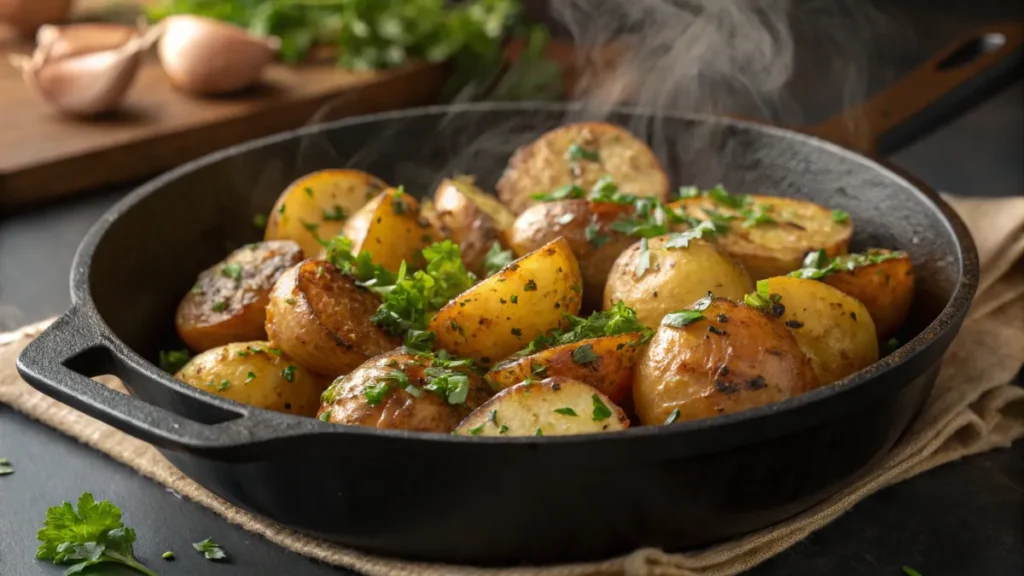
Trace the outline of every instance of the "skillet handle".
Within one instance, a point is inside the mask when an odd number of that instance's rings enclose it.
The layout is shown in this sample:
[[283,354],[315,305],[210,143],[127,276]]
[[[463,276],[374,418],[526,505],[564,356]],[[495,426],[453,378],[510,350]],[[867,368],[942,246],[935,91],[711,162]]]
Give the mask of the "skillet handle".
[[938,127],[1020,77],[1011,73],[1024,62],[1024,26],[1020,23],[1002,23],[982,27],[956,41],[888,88],[865,102],[815,126],[805,127],[805,131],[868,155],[886,156]]
[[[130,358],[117,352],[117,345],[106,342],[98,326],[100,320],[75,305],[28,344],[17,359],[17,369],[24,380],[42,393],[135,437],[160,447],[180,451],[220,455],[256,440],[251,430],[259,429],[260,410],[241,411],[234,406],[181,383],[154,367],[134,363]],[[89,377],[103,374],[117,375],[133,393],[129,395],[113,390]],[[176,410],[165,409],[149,403],[133,394],[137,390]],[[190,419],[180,413],[189,413]]]

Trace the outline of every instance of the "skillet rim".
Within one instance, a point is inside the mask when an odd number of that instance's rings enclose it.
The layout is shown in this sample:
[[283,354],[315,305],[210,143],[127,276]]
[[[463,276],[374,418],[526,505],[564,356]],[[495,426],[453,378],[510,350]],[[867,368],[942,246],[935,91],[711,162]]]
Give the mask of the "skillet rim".
[[[874,159],[816,136],[798,130],[761,122],[716,115],[679,112],[655,112],[641,107],[617,106],[604,111],[608,115],[619,114],[688,120],[763,132],[774,138],[787,138],[822,149],[857,163],[909,189],[924,205],[935,211],[958,246],[955,255],[960,274],[955,289],[940,313],[913,338],[894,352],[843,379],[792,398],[743,411],[663,426],[635,426],[622,431],[564,436],[472,438],[441,433],[391,430],[325,423],[313,418],[261,409],[216,396],[180,382],[128,346],[113,331],[96,308],[90,285],[92,258],[110,225],[136,205],[185,174],[264,146],[317,133],[342,130],[350,126],[442,114],[504,112],[569,112],[586,110],[579,102],[527,102],[485,102],[424,106],[349,117],[329,122],[317,123],[243,142],[205,155],[174,168],[138,186],[108,209],[88,231],[75,253],[70,276],[72,307],[85,314],[84,320],[96,323],[101,340],[127,364],[145,376],[180,393],[238,415],[240,420],[258,424],[284,420],[285,426],[277,426],[274,434],[261,438],[240,438],[236,444],[217,446],[222,449],[331,434],[397,441],[414,440],[421,444],[476,445],[490,447],[497,445],[529,445],[570,446],[638,442],[646,439],[764,422],[797,411],[867,387],[907,364],[933,346],[949,330],[959,331],[959,324],[969,309],[979,281],[979,261],[973,238],[956,212],[930,186],[887,161]],[[785,433],[779,430],[770,436],[761,436],[730,444],[745,445]],[[807,429],[822,418],[802,418],[797,429]],[[909,384],[909,378],[890,387],[893,394]],[[917,370],[913,377],[921,376],[926,370]]]

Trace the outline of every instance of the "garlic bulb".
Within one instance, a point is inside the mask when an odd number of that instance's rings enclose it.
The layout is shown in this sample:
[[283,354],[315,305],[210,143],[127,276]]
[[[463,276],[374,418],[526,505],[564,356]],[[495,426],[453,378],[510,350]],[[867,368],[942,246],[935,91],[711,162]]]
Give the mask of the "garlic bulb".
[[192,94],[211,95],[229,93],[248,87],[259,80],[266,65],[272,61],[280,45],[279,39],[275,37],[264,38],[251,35],[242,28],[212,19],[190,15],[176,15],[164,19],[160,24],[164,30],[158,46],[158,56],[165,72],[175,87]]
[[71,0],[0,0],[0,24],[6,24],[15,30],[20,35],[24,37],[31,37],[38,27],[44,24],[66,20],[70,12]]
[[122,46],[138,34],[140,30],[126,25],[106,23],[81,23],[61,26],[46,24],[40,27],[36,34],[36,43],[40,46],[49,45],[49,59],[53,60],[86,53],[116,48]]

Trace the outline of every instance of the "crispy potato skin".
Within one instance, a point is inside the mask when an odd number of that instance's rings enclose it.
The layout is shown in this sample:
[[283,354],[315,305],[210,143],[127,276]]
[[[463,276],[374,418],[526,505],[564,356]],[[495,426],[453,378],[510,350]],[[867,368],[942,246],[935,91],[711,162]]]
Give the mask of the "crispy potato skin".
[[886,340],[894,335],[907,318],[914,297],[915,283],[913,268],[908,255],[899,257],[872,264],[830,274],[822,278],[823,282],[860,301],[868,310],[874,323],[879,340]]
[[485,257],[493,243],[502,239],[502,232],[510,227],[514,219],[513,215],[498,200],[475,187],[469,179],[445,179],[436,190],[434,198],[432,219],[441,235],[460,245],[462,260],[467,269],[483,277]]
[[[620,406],[631,401],[631,392],[635,368],[644,350],[641,333],[630,333],[591,339],[547,349],[525,357],[500,363],[488,373],[488,379],[500,389],[508,388],[531,377],[536,377],[535,371],[550,377],[563,377],[583,382],[593,387]],[[574,362],[571,355],[577,350],[588,345],[597,357],[595,361],[583,364]]]
[[[567,241],[580,266],[583,279],[583,310],[600,309],[605,285],[612,267],[617,257],[634,243],[636,239],[610,228],[611,224],[629,209],[625,206],[607,203],[592,203],[584,199],[575,199],[553,202],[546,202],[533,205],[519,215],[509,232],[509,245],[519,257],[559,237]],[[597,241],[587,240],[587,228],[595,225]],[[569,220],[562,225],[559,220]]]
[[[676,408],[680,411],[677,422],[706,418],[778,402],[810,390],[816,386],[816,377],[810,361],[782,321],[763,312],[717,297],[703,314],[705,318],[681,328],[662,326],[657,330],[640,362],[633,390],[636,413],[644,425],[664,424]],[[712,326],[722,334],[710,331]]]
[[[743,266],[754,280],[784,275],[800,267],[804,256],[812,250],[825,249],[830,257],[847,253],[853,230],[852,220],[842,223],[833,222],[830,210],[810,202],[797,199],[755,195],[751,197],[756,204],[769,205],[772,209],[769,213],[778,223],[764,223],[749,227],[744,227],[742,217],[735,219],[730,223],[729,232],[716,238],[716,242],[720,248]],[[670,206],[677,208],[682,207],[689,215],[704,219],[708,217],[705,209],[711,208],[724,214],[737,215],[737,210],[718,204],[706,197],[678,200]]]
[[392,337],[370,321],[380,304],[380,297],[356,285],[353,279],[343,274],[326,261],[307,260],[285,272],[274,286],[267,309],[266,331],[272,344],[283,350],[303,366],[315,372],[332,377],[350,372],[369,358],[395,348],[401,343],[400,339]]
[[516,352],[537,336],[560,325],[563,314],[575,314],[580,310],[582,288],[580,270],[576,260],[564,239],[558,239],[517,260],[496,274],[485,279],[459,296],[441,309],[429,322],[427,329],[436,333],[436,348],[447,350],[455,356],[473,358],[487,366]]
[[[621,430],[629,427],[629,420],[624,411],[596,389],[582,382],[562,377],[551,377],[540,381],[524,382],[505,389],[482,405],[459,425],[454,433],[462,435],[487,436],[548,436],[582,434]],[[606,416],[595,412],[598,401],[606,407],[610,413]],[[575,415],[556,412],[570,408]]]
[[[530,144],[519,148],[514,154],[496,187],[500,200],[517,215],[536,202],[530,196],[539,192],[548,192],[565,185],[574,184],[588,190],[604,175],[609,174],[624,192],[641,196],[653,196],[665,201],[668,196],[668,178],[662,166],[650,148],[622,127],[602,122],[587,122],[566,125],[546,133]],[[566,156],[572,144],[597,153],[599,161],[583,159],[573,161]]]
[[825,385],[849,375],[879,360],[879,351],[875,326],[869,311],[861,302],[826,284],[813,280],[788,277],[775,277],[767,280],[770,292],[781,296],[780,302],[784,308],[780,318],[795,336],[798,343],[810,359],[821,385]]
[[[388,187],[386,183],[374,176],[363,171],[350,169],[329,169],[314,172],[296,180],[280,195],[269,216],[264,236],[266,240],[287,239],[297,242],[301,247],[306,258],[316,258],[323,248],[316,238],[330,239],[341,231],[345,218],[354,213]],[[318,226],[315,234],[307,229],[307,223]]]
[[[199,352],[232,342],[265,339],[265,311],[273,285],[285,270],[302,260],[302,252],[298,244],[287,239],[252,244],[236,250],[225,259],[200,274],[194,287],[181,301],[176,311],[175,328],[180,338],[191,350]],[[224,271],[240,266],[240,277],[237,281]]]
[[[353,215],[354,220],[344,226],[344,232],[353,242],[353,253],[357,254],[362,251],[369,252],[374,262],[393,272],[397,272],[403,260],[413,267],[421,267],[425,264],[421,250],[439,239],[428,221],[419,217],[419,201],[414,197],[406,193],[396,194],[396,189],[387,189],[372,201],[373,212],[366,222],[369,206]],[[362,227],[365,222],[365,233]]]
[[[439,395],[422,387],[426,384],[424,370],[430,366],[430,360],[394,351],[371,359],[347,375],[337,379],[324,394],[318,416],[328,422],[388,429],[397,429],[449,433],[470,413],[488,399],[490,393],[481,378],[469,369],[459,370],[469,378],[470,386],[465,404],[453,405]],[[419,398],[392,384],[379,404],[372,405],[366,395],[367,387],[377,385],[395,369],[404,372],[410,381],[420,392]]]
[[686,248],[664,248],[668,235],[649,239],[650,267],[640,278],[635,277],[641,251],[641,243],[637,242],[621,254],[613,264],[604,289],[603,309],[607,310],[620,300],[635,310],[638,321],[655,330],[665,315],[680,309],[711,293],[716,296],[740,301],[745,294],[754,290],[754,284],[745,270],[726,254],[707,241],[698,239],[691,241]]
[[201,390],[248,405],[280,412],[309,416],[315,415],[320,403],[320,395],[329,383],[329,379],[306,370],[285,354],[274,354],[268,341],[252,341],[233,343],[207,350],[191,359],[174,377]]

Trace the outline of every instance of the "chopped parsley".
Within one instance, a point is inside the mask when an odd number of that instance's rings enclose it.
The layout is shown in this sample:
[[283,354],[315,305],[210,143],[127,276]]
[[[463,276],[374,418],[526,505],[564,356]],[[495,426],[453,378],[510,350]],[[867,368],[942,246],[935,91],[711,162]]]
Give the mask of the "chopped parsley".
[[518,296],[515,294],[514,294],[510,296],[510,302],[513,304],[518,304]]
[[14,467],[10,463],[10,461],[6,458],[0,458],[0,476],[3,476],[13,474],[15,471]]
[[670,414],[667,418],[664,423],[666,425],[671,424],[677,421],[680,416],[680,411],[677,406]]
[[[637,320],[635,311],[627,306],[620,299],[610,310],[593,312],[587,319],[563,313],[564,329],[559,328],[537,336],[522,350],[514,356],[523,357],[550,348],[574,343],[595,338],[632,333],[641,333],[641,342],[646,342],[654,333]],[[541,375],[536,370],[534,375]]]
[[525,293],[526,292],[537,291],[537,285],[534,279],[529,279],[525,284],[523,289]]
[[705,318],[703,313],[696,310],[681,310],[681,311],[670,313],[663,317],[660,325],[676,328],[681,328]]
[[472,360],[468,359],[453,358],[447,351],[441,350],[435,355],[430,355],[431,365],[423,371],[427,382],[424,388],[436,393],[447,400],[448,404],[464,404],[468,396],[470,382],[469,377],[464,371],[456,370],[457,368],[472,369]]
[[602,400],[597,394],[593,394],[592,397],[593,406],[592,421],[602,421],[612,417],[612,411]]
[[691,241],[698,239],[703,239],[707,236],[712,236],[718,232],[718,229],[712,221],[705,221],[692,228],[683,232],[675,233],[671,234],[663,246],[668,249],[683,248],[688,248]]
[[837,272],[852,271],[860,267],[878,264],[889,260],[907,257],[905,251],[892,251],[880,249],[869,249],[865,252],[840,255],[830,260],[825,250],[821,249],[807,254],[800,269],[790,272],[788,276],[807,279],[820,279]]
[[703,191],[702,194],[710,199],[717,204],[730,208],[737,209],[743,208],[748,205],[751,201],[750,197],[742,194],[730,194],[720,183],[709,190]]
[[191,544],[196,551],[203,553],[206,559],[214,561],[227,559],[227,554],[220,545],[208,538],[200,542]]
[[558,188],[549,193],[539,193],[531,195],[532,199],[544,202],[549,202],[570,199],[580,199],[585,197],[586,193],[583,189],[575,185],[567,185]]
[[330,418],[332,410],[331,408],[327,408],[329,409],[323,411],[318,417],[319,420],[324,422],[328,422]]
[[752,308],[755,308],[772,314],[776,316],[780,316],[784,313],[785,307],[780,303],[781,295],[770,293],[769,282],[765,279],[756,281],[756,292],[744,295],[744,304]]
[[406,388],[409,384],[409,380],[407,375],[403,371],[396,369],[392,369],[375,383],[366,386],[363,391],[365,397],[368,405],[375,406],[380,405],[395,384],[400,388]]
[[409,212],[409,204],[405,197],[404,189],[401,185],[394,189],[394,192],[391,197],[391,206],[395,215],[403,215]]
[[287,381],[291,383],[294,382],[295,374],[296,370],[296,366],[292,365],[289,365],[283,369],[282,373],[282,377]]
[[262,213],[258,213],[253,216],[253,226],[261,230],[266,228],[268,220],[267,215]]
[[510,331],[512,335],[518,337],[516,338],[521,338],[522,334],[522,330],[518,328],[514,327]]
[[324,209],[322,217],[324,221],[342,221],[346,218],[346,214],[340,205],[335,204],[331,209]]
[[679,188],[678,193],[678,199],[690,199],[699,197],[702,194],[699,188],[695,186],[684,186]]
[[590,223],[585,229],[585,238],[591,245],[597,248],[608,242],[610,238],[607,236],[600,234],[600,226],[595,223]]
[[503,249],[499,241],[495,241],[485,255],[484,264],[484,273],[488,277],[498,272],[510,264],[516,259],[513,251],[509,249]]
[[891,353],[895,351],[902,346],[903,342],[899,339],[894,337],[887,340],[884,344],[884,348],[887,354]]
[[635,276],[637,279],[642,278],[651,266],[651,255],[648,246],[648,242],[647,238],[642,238],[640,245],[639,253],[635,270]]
[[543,432],[542,429],[538,427],[535,432],[535,436],[543,436]]
[[414,329],[411,329],[406,333],[403,345],[407,350],[414,352],[430,352],[433,348],[436,338],[436,334],[430,331]]
[[304,191],[308,197],[312,198],[314,194],[314,192],[312,188],[307,186],[308,187],[304,187]]
[[574,161],[586,160],[593,162],[600,162],[598,151],[585,148],[574,141],[568,148],[565,156],[567,160]]
[[503,434],[507,433],[509,429],[508,428],[506,425],[501,425],[499,428],[499,434]]
[[470,435],[479,435],[483,430],[486,424],[482,424],[478,426],[469,430]]
[[574,350],[571,354],[572,361],[577,364],[588,364],[598,361],[598,356],[593,350],[592,344],[587,343]]
[[247,384],[254,380],[255,380],[256,376],[255,372],[249,371],[248,372],[246,378],[243,383],[243,384]]
[[850,217],[849,213],[843,210],[839,209],[835,209],[831,211],[831,218],[833,222],[838,223],[845,223],[849,221]]
[[579,415],[570,407],[565,407],[561,408],[554,409],[554,412],[562,415],[575,417]]
[[219,300],[212,305],[212,310],[216,312],[221,312],[227,309],[227,301],[223,300]]
[[172,374],[177,372],[186,365],[191,358],[190,350],[186,349],[179,350],[159,351],[159,364],[162,370]]
[[165,551],[161,556],[162,559],[169,560],[173,560],[175,557],[173,551]]

